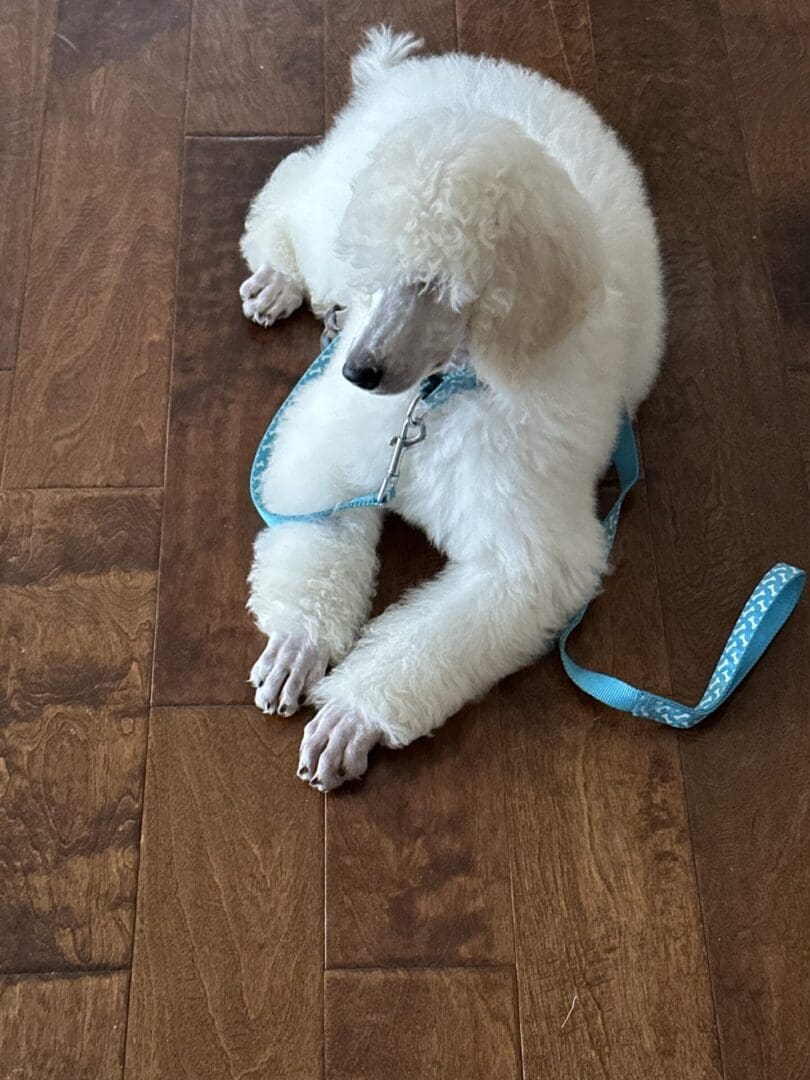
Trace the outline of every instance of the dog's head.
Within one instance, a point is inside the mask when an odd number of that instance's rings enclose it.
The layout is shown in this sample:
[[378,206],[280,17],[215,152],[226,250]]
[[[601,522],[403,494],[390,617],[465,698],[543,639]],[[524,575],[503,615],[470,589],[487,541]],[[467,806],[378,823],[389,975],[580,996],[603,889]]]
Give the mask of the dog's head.
[[422,115],[395,128],[376,148],[366,168],[357,176],[339,235],[339,251],[353,269],[353,294],[345,334],[349,344],[344,367],[346,377],[364,389],[395,394],[415,386],[424,376],[442,367],[461,345],[468,345],[481,376],[493,385],[514,389],[531,366],[541,361],[543,352],[563,339],[604,292],[601,240],[592,212],[563,169],[514,123],[485,114],[443,108]]

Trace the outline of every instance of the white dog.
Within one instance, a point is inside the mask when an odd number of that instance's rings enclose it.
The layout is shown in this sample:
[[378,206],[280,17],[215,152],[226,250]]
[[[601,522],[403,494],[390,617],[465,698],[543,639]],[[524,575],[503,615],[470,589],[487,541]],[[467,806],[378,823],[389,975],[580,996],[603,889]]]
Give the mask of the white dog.
[[401,747],[439,727],[450,715],[547,649],[571,615],[595,594],[606,567],[606,547],[594,500],[597,481],[608,462],[623,408],[632,414],[653,383],[662,349],[664,314],[657,238],[640,174],[617,139],[583,99],[530,71],[506,63],[454,54],[430,58],[412,58],[422,42],[376,28],[352,63],[353,97],[321,144],[293,154],[281,163],[251,206],[241,247],[253,275],[241,287],[244,314],[267,326],[307,301],[321,318],[337,304],[347,316],[327,373],[308,384],[285,416],[264,485],[264,502],[277,513],[307,513],[378,488],[409,401],[425,375],[462,361],[472,366],[485,388],[458,394],[428,415],[428,439],[407,454],[393,509],[423,529],[449,559],[444,571],[367,625],[383,513],[367,508],[340,513],[322,523],[291,523],[263,531],[256,540],[249,607],[269,643],[251,673],[258,707],[289,717],[305,697],[321,707],[302,737],[299,775],[323,792],[363,773],[374,744]]

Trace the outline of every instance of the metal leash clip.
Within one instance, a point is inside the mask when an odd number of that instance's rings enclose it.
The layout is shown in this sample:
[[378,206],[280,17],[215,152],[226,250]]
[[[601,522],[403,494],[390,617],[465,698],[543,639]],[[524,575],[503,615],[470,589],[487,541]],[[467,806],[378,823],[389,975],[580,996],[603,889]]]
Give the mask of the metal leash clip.
[[390,501],[396,494],[396,483],[399,477],[401,462],[404,452],[421,442],[428,436],[424,420],[424,413],[417,414],[416,410],[435,388],[435,383],[426,386],[414,397],[409,406],[399,435],[391,438],[389,445],[394,447],[386,475],[377,496],[378,502],[382,504]]

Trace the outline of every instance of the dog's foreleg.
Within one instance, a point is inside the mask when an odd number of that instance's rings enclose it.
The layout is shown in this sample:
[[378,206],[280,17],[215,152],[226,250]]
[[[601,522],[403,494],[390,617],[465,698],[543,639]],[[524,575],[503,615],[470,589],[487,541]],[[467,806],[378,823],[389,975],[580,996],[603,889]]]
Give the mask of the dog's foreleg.
[[381,515],[357,509],[322,523],[290,523],[260,532],[255,544],[248,605],[260,630],[268,636],[268,644],[250,673],[257,706],[264,711],[290,716],[325,673],[328,665],[338,663],[350,649],[368,616],[377,570],[376,544],[381,526]]
[[322,709],[304,731],[298,775],[323,791],[365,771],[368,751],[376,743],[399,748],[439,727],[451,714],[545,650],[560,626],[596,584],[596,575],[584,574],[578,590],[557,587],[561,568],[547,567],[548,573],[530,580],[501,566],[451,564],[445,571],[373,622],[345,661],[320,683],[313,697]]
[[243,255],[252,273],[242,284],[239,291],[244,316],[261,325],[267,327],[288,316],[302,304],[307,290],[297,260],[294,239],[294,222],[301,212],[301,191],[311,187],[312,155],[309,148],[290,155],[281,162],[251,204],[240,245]]

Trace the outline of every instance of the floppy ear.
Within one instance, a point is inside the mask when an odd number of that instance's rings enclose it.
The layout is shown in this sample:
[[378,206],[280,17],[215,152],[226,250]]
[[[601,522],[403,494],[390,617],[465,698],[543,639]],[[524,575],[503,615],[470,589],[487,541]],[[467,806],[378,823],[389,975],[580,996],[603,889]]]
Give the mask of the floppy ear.
[[509,168],[501,174],[497,202],[497,225],[491,273],[473,309],[470,326],[471,343],[491,382],[512,385],[542,353],[562,340],[604,296],[604,259],[601,240],[594,214],[566,173],[534,140],[515,132],[500,149],[509,151]]

